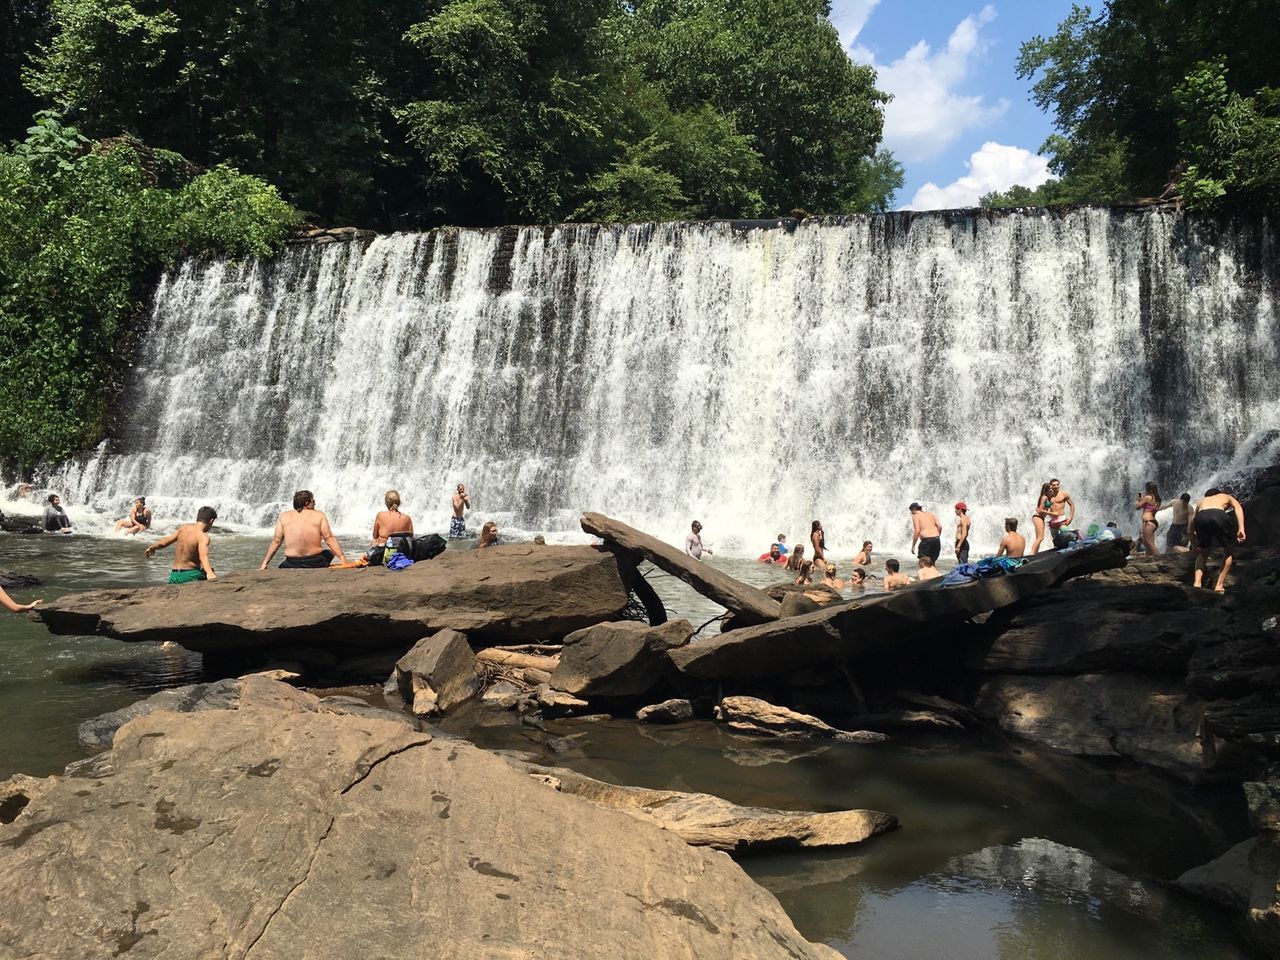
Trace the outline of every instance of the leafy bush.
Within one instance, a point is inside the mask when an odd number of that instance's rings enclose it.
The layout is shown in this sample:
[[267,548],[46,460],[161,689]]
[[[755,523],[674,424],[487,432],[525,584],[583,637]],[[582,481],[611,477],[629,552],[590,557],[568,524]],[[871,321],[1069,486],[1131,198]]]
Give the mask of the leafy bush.
[[[223,167],[195,175],[177,155],[151,151],[125,138],[95,146],[53,114],[39,114],[25,141],[0,152],[0,463],[26,470],[41,461],[60,459],[97,442],[106,432],[106,413],[123,380],[129,341],[141,313],[146,286],[157,270],[186,254],[264,255],[278,247],[296,216],[271,186]],[[187,182],[168,187],[157,184],[176,178]]]

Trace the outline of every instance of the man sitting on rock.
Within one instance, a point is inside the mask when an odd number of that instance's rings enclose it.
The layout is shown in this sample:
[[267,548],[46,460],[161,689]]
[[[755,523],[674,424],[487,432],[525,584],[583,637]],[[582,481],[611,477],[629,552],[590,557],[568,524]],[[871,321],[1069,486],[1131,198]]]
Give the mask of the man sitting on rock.
[[339,544],[332,532],[326,514],[315,509],[315,498],[309,490],[300,490],[294,494],[292,511],[282,513],[276,525],[271,545],[259,568],[265,570],[282,544],[285,548],[285,558],[280,565],[280,569],[293,568],[305,569],[327,568],[335,557],[343,564],[347,562]]
[[909,585],[914,582],[910,577],[900,572],[900,563],[895,559],[886,559],[885,564],[886,575],[883,582],[884,591],[890,592]]
[[174,585],[216,579],[209,555],[209,540],[208,532],[216,519],[216,511],[211,506],[203,506],[198,510],[195,522],[179,526],[175,532],[147,547],[143,554],[149,559],[159,550],[176,543],[174,564],[169,575],[168,583]]
[[1026,547],[1026,538],[1017,532],[1018,518],[1005,518],[1005,525],[1006,533],[1000,542],[997,557],[1006,556],[1013,558],[1020,558],[1024,556]]

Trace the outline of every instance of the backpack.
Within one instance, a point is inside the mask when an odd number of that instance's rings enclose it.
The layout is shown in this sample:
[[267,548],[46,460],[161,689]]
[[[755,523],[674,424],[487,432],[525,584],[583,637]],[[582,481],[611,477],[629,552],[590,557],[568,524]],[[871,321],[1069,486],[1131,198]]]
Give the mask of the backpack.
[[442,553],[447,548],[447,541],[437,533],[433,533],[413,539],[408,555],[416,562],[432,559]]

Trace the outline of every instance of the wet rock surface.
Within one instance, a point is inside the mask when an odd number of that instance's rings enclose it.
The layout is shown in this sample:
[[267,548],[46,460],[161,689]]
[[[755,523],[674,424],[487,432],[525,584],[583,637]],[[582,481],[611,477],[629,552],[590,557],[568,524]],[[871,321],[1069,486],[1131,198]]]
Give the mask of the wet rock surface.
[[321,711],[315,698],[262,678],[237,710],[156,711],[127,723],[93,772],[26,784],[26,801],[11,822],[0,825],[0,925],[6,952],[21,956],[78,957],[440,957],[835,958],[834,950],[804,941],[774,899],[720,852],[692,847],[673,834],[618,811],[549,789],[490,753],[377,719]]

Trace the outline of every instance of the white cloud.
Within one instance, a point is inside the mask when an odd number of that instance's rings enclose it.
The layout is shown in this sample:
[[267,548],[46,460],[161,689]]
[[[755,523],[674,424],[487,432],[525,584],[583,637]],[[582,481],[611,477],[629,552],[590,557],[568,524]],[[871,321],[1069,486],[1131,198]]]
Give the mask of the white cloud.
[[837,29],[844,47],[848,49],[854,45],[872,11],[879,4],[880,0],[834,0],[830,19]]
[[[958,92],[975,68],[981,67],[989,46],[981,30],[996,17],[995,7],[989,4],[976,14],[965,17],[953,30],[944,48],[936,50],[921,39],[899,58],[887,64],[877,63],[871,50],[852,42],[847,47],[854,59],[874,65],[878,73],[878,86],[895,97],[886,109],[883,143],[903,161],[920,162],[936,158],[967,131],[988,125],[1006,112],[1010,103],[1005,97],[991,103],[981,95],[966,95]],[[875,2],[850,10],[848,22],[860,30]],[[860,21],[856,17],[864,6],[865,10]]]
[[902,209],[915,210],[945,209],[977,206],[979,197],[994,190],[1002,191],[1018,184],[1031,188],[1038,187],[1052,177],[1046,158],[1023,148],[988,141],[970,157],[966,164],[970,172],[944,187],[930,182],[919,188],[911,201]]

